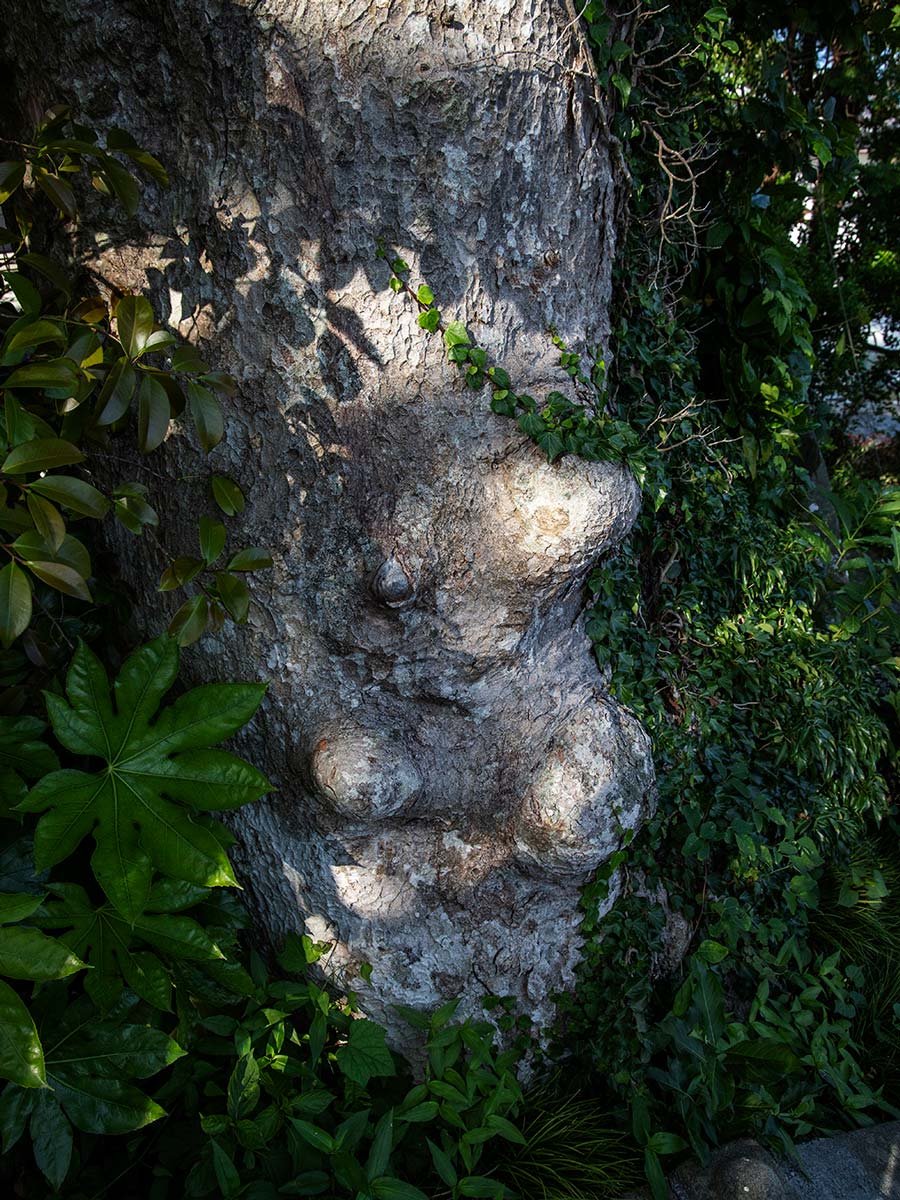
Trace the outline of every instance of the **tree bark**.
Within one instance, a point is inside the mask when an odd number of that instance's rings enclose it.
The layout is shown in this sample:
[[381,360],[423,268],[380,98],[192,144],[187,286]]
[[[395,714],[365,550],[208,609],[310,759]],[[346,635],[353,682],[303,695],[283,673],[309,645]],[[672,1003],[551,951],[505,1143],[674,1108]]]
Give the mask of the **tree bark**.
[[[652,770],[645,732],[609,698],[579,620],[587,569],[624,536],[638,512],[639,492],[624,468],[567,458],[552,467],[512,421],[490,413],[488,392],[466,390],[438,340],[419,328],[410,304],[387,289],[388,269],[374,254],[382,236],[432,288],[446,318],[462,320],[515,382],[536,397],[570,382],[557,368],[550,327],[575,348],[605,345],[623,186],[601,104],[564,0],[245,0],[38,1],[20,9],[5,0],[19,94],[32,104],[68,99],[96,125],[121,124],[166,163],[174,183],[167,195],[146,194],[138,219],[82,246],[87,263],[112,285],[150,292],[159,316],[240,381],[226,439],[209,465],[236,478],[249,497],[240,537],[273,548],[276,568],[257,588],[248,626],[206,638],[189,671],[271,680],[267,701],[246,747],[279,790],[238,817],[239,863],[251,906],[272,936],[294,928],[335,944],[327,966],[403,1039],[389,1005],[429,1007],[458,994],[471,1012],[485,993],[513,994],[539,1024],[551,1017],[551,995],[571,983],[578,953],[578,888],[642,820],[652,800]],[[157,488],[167,524],[191,538],[204,500],[183,436],[173,436]],[[143,581],[145,628],[158,619],[144,543],[129,555],[135,582]]]

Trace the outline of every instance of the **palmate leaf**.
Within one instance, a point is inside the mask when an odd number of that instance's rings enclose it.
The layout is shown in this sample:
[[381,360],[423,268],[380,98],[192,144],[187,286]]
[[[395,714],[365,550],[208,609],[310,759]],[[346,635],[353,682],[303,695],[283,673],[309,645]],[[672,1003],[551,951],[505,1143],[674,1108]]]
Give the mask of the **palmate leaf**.
[[179,892],[191,904],[206,895],[206,890],[173,881],[165,881],[151,890],[147,911],[132,924],[126,923],[111,905],[96,906],[81,887],[71,884],[49,884],[55,898],[44,904],[40,921],[44,928],[67,930],[60,939],[93,968],[85,981],[85,988],[100,1010],[106,1010],[119,999],[124,982],[139,996],[154,1007],[165,1010],[171,1007],[171,973],[160,957],[197,961],[222,959],[222,953],[201,925],[191,918],[170,911],[179,904]]
[[102,664],[83,643],[76,651],[67,678],[68,703],[56,695],[46,694],[48,712],[57,740],[74,754],[98,758],[105,764],[101,771],[59,770],[41,779],[18,808],[41,813],[34,840],[36,870],[47,869],[69,856],[90,832],[96,845],[91,861],[94,874],[112,904],[127,922],[134,923],[143,912],[150,892],[153,866],[165,875],[207,887],[236,884],[226,852],[212,830],[191,816],[191,808],[205,812],[234,808],[261,797],[269,788],[265,777],[241,759],[211,746],[238,730],[252,717],[262,698],[265,686],[253,684],[206,685],[185,693],[153,719],[178,670],[179,654],[177,643],[165,635],[137,650],[124,664],[112,690]]

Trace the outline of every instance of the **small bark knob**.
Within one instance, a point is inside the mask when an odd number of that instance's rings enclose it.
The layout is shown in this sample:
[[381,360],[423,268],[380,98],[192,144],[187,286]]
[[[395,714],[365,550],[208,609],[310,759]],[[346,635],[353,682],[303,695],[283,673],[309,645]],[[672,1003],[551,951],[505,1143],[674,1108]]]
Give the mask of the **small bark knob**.
[[415,586],[395,556],[391,555],[377,570],[371,582],[371,590],[376,599],[388,607],[397,608],[409,602],[415,594]]

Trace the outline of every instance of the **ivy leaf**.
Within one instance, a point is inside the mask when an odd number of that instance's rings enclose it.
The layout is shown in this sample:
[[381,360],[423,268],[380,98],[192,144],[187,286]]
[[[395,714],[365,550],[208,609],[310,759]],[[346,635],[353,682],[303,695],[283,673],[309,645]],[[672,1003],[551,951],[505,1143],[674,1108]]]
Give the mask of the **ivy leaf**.
[[391,1054],[385,1043],[386,1030],[370,1020],[361,1019],[352,1022],[349,1029],[347,1044],[337,1050],[336,1057],[338,1065],[346,1076],[362,1086],[366,1086],[372,1076],[391,1076],[395,1074],[395,1068]]
[[92,869],[111,903],[128,922],[136,921],[149,896],[153,865],[163,874],[207,887],[236,884],[225,850],[211,831],[193,818],[187,805],[204,812],[239,807],[268,791],[267,780],[249,764],[212,746],[244,725],[257,709],[265,690],[263,685],[243,684],[209,685],[191,690],[152,718],[177,674],[179,655],[176,643],[164,635],[136,651],[124,664],[112,690],[101,663],[83,642],[77,649],[67,676],[68,701],[46,693],[48,712],[57,739],[73,753],[102,759],[105,767],[94,773],[71,769],[54,772],[39,781],[19,809],[42,814],[35,829],[35,860],[38,871],[52,866],[69,856],[89,833],[95,841]]
[[464,325],[458,321],[453,321],[448,324],[444,334],[445,343],[448,348],[452,348],[458,346],[467,346],[471,344],[468,334]]

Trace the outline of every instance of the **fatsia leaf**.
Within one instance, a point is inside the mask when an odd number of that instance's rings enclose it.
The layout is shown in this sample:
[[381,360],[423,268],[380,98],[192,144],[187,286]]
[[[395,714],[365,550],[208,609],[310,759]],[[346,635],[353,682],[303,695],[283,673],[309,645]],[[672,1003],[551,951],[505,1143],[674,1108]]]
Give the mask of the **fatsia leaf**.
[[38,871],[69,856],[89,833],[96,844],[91,862],[96,876],[112,905],[131,924],[141,915],[149,895],[153,865],[163,874],[202,886],[234,885],[235,879],[225,851],[214,833],[191,815],[190,808],[206,812],[234,808],[260,797],[269,788],[264,776],[242,760],[212,746],[235,732],[250,719],[261,701],[265,687],[257,684],[208,685],[187,692],[153,718],[177,674],[179,657],[177,644],[165,635],[137,650],[125,663],[112,690],[101,663],[83,643],[76,651],[67,678],[67,700],[48,693],[45,700],[57,740],[73,753],[102,759],[105,767],[94,773],[65,769],[42,777],[19,808],[42,814],[35,829],[35,858]]
[[23,980],[46,981],[67,976],[83,968],[85,964],[64,945],[35,929],[17,926],[0,929],[0,974],[8,978]]
[[42,1092],[37,1095],[31,1112],[30,1127],[35,1162],[54,1190],[59,1191],[69,1170],[73,1146],[73,1140],[71,1126],[55,1097],[48,1092]]
[[48,1073],[48,1080],[66,1114],[76,1128],[88,1133],[107,1134],[121,1134],[141,1128],[165,1115],[162,1108],[135,1087],[119,1079],[100,1076],[79,1075],[74,1071],[60,1069],[54,1074]]
[[25,893],[12,893],[2,892],[0,896],[0,925],[5,925],[23,920],[32,915],[41,904],[43,900],[43,896],[39,894]]
[[44,1058],[40,1040],[33,1019],[22,1001],[9,985],[0,980],[0,1076],[24,1087],[43,1087],[46,1082]]
[[58,768],[58,761],[53,751],[42,742],[38,740],[46,728],[44,722],[32,717],[0,717],[0,769],[12,770],[25,778],[36,779]]

